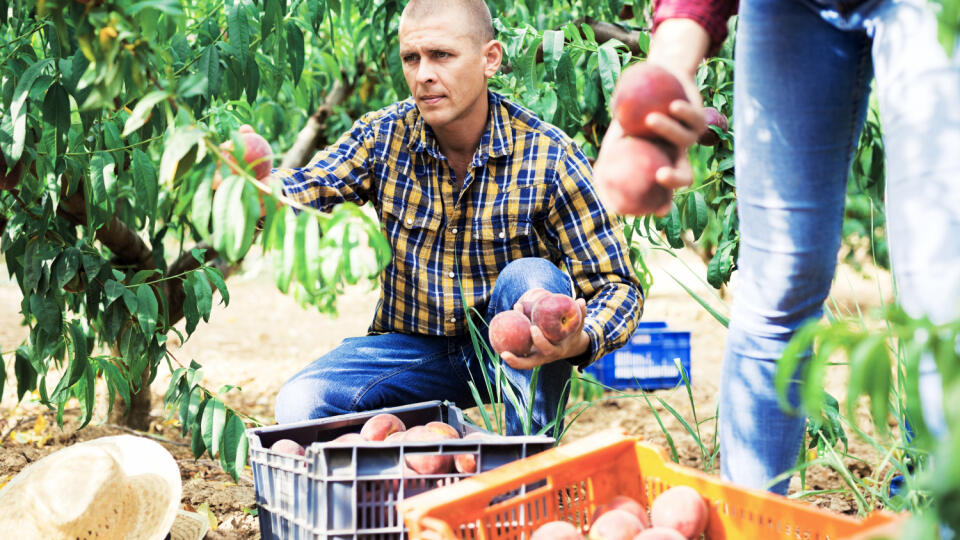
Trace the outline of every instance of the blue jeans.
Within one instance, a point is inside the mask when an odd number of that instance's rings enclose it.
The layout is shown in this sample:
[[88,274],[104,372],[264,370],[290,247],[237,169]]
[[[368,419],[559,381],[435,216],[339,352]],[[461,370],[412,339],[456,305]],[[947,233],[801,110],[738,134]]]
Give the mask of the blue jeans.
[[[278,423],[286,423],[433,400],[446,400],[464,409],[477,405],[468,383],[473,382],[485,402],[492,400],[484,383],[482,370],[486,370],[496,395],[496,368],[481,347],[481,358],[477,357],[469,335],[452,337],[389,333],[345,339],[339,346],[309,365],[286,382],[278,393],[275,416]],[[497,277],[484,317],[488,323],[497,312],[511,309],[522,294],[529,289],[539,287],[558,293],[573,294],[572,280],[547,259],[525,258],[510,262]],[[569,391],[567,383],[572,371],[571,363],[561,360],[541,367],[533,407],[531,434],[541,432],[560,414],[559,431]],[[515,370],[498,361],[501,370],[525,408],[532,370]],[[526,411],[516,411],[504,395],[495,400],[504,403],[507,435],[524,435],[522,421]],[[483,339],[489,348],[486,325],[478,321]],[[547,434],[558,435],[551,430]]]
[[[776,362],[795,330],[807,320],[819,318],[833,279],[840,242],[847,177],[868,103],[871,80],[876,79],[887,159],[887,222],[893,268],[904,307],[913,314],[926,313],[946,321],[957,315],[960,296],[960,213],[956,212],[960,201],[960,124],[956,104],[960,98],[960,75],[937,44],[931,13],[923,0],[873,0],[842,16],[829,9],[830,1],[741,0],[735,63],[734,120],[736,139],[735,161],[741,240],[736,283],[721,384],[719,429],[723,478],[738,484],[786,494],[789,480],[770,485],[772,479],[794,466],[802,443],[806,417],[781,411],[773,385]],[[796,386],[791,388],[791,402],[798,404]],[[939,384],[935,376],[923,384]]]

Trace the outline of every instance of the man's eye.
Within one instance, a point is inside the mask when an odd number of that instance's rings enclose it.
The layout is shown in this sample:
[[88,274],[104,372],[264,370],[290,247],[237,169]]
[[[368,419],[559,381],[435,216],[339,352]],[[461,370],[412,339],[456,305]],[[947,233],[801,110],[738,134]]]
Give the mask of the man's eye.
[[416,59],[415,55],[407,55],[402,57],[402,61],[406,63],[410,63],[414,61]]
[[435,56],[438,58],[445,58],[449,56],[449,55],[447,52],[439,51],[435,53]]

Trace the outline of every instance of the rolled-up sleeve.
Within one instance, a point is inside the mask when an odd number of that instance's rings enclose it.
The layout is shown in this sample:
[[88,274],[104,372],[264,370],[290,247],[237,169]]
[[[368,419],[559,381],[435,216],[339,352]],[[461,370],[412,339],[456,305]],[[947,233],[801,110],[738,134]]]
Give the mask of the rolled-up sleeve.
[[683,18],[693,20],[706,30],[711,39],[710,54],[715,54],[728,34],[727,20],[737,12],[738,0],[654,0],[653,9],[653,28],[655,32],[660,23],[668,19]]

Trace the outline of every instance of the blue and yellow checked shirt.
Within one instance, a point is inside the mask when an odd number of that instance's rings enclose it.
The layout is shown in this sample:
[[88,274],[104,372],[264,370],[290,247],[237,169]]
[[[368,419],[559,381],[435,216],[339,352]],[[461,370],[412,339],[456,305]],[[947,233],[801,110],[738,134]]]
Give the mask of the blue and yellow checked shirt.
[[[370,331],[452,336],[468,334],[465,318],[470,306],[484,312],[499,272],[511,261],[523,257],[542,257],[564,266],[573,279],[578,297],[587,298],[588,316],[584,326],[591,340],[590,354],[576,361],[584,365],[625,344],[635,328],[642,310],[643,295],[627,261],[628,250],[618,221],[600,203],[591,180],[592,172],[586,157],[565,133],[492,91],[488,124],[461,190],[431,131],[411,98],[365,115],[334,144],[319,152],[305,168],[273,171],[283,182],[286,196],[326,212],[340,202],[373,203],[393,251],[392,260],[381,274],[381,298]],[[458,281],[463,285],[467,306],[462,304]]]

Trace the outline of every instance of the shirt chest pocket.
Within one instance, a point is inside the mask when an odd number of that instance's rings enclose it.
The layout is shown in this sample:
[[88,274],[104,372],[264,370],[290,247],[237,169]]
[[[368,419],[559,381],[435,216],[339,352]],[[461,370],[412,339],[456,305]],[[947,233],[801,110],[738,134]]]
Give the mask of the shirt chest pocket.
[[436,242],[437,234],[441,226],[442,216],[430,206],[420,206],[400,201],[384,203],[381,215],[382,226],[394,252],[394,261],[400,264],[415,264],[414,258],[419,250],[432,248]]

